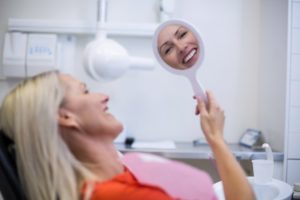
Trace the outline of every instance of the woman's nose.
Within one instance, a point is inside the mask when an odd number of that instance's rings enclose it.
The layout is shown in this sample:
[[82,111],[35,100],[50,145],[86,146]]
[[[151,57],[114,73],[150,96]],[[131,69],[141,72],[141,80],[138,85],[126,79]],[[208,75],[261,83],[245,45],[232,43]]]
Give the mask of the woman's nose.
[[103,103],[107,103],[109,100],[109,96],[105,94],[101,93],[98,93],[99,97],[100,96],[102,104]]
[[185,50],[186,46],[183,42],[179,41],[176,41],[175,46],[176,44],[177,49],[181,52],[183,52]]

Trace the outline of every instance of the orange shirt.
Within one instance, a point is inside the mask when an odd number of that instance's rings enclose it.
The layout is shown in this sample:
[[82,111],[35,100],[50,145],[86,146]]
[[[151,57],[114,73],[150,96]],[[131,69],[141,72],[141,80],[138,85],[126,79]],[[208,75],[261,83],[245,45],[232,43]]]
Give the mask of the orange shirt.
[[[173,198],[167,194],[164,190],[158,187],[139,183],[137,179],[134,176],[126,167],[124,173],[121,174],[108,181],[94,183],[94,188],[90,200],[172,200]],[[82,197],[86,196],[85,195],[85,189],[88,183],[89,182],[85,182],[82,192]],[[80,198],[83,199],[85,198]]]

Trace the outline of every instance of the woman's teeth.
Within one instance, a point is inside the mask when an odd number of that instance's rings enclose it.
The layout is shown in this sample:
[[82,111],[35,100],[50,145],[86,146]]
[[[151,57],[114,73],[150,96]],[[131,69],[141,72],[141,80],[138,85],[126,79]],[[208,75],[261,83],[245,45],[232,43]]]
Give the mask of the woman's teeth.
[[184,59],[184,63],[186,63],[195,55],[196,51],[196,49],[193,49]]

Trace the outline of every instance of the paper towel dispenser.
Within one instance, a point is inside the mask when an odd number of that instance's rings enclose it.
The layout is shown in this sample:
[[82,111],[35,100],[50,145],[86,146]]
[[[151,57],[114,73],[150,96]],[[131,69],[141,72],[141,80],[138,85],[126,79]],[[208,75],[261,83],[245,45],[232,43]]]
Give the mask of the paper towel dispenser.
[[55,34],[29,34],[28,39],[28,43],[26,61],[27,76],[33,76],[42,72],[56,69],[57,67],[57,35]]
[[18,32],[14,32],[10,33],[6,33],[5,36],[4,44],[3,57],[3,70],[4,76],[9,77],[25,77],[26,75],[25,65],[26,61],[27,39],[27,34],[22,33]]
[[3,71],[5,77],[11,77],[22,78],[40,73],[44,71],[55,69],[57,65],[57,36],[54,34],[29,34],[17,32],[10,32],[5,34],[4,48],[3,53]]

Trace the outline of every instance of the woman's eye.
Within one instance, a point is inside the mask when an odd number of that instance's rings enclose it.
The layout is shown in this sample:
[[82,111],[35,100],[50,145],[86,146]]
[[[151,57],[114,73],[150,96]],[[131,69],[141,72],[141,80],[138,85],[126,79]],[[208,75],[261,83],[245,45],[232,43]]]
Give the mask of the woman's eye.
[[179,33],[179,37],[180,39],[184,37],[185,35],[186,37],[187,32],[185,31],[183,32],[180,34]]
[[165,55],[169,54],[171,52],[172,48],[173,47],[168,47],[165,51]]

